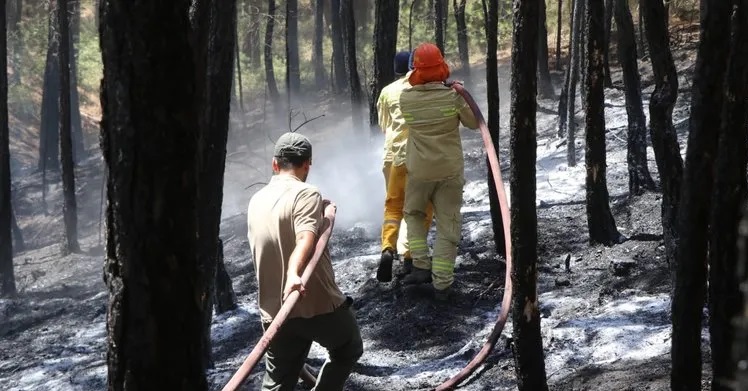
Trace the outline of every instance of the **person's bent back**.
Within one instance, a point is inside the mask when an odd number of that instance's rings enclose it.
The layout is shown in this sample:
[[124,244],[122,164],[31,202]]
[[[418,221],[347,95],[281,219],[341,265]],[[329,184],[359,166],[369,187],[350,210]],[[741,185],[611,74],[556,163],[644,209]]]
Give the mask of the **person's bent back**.
[[351,370],[363,351],[362,341],[357,323],[350,307],[352,300],[343,295],[336,284],[329,253],[325,251],[306,285],[302,285],[301,276],[312,254],[322,229],[324,202],[317,188],[305,183],[311,164],[312,149],[308,138],[295,133],[286,133],[277,141],[272,166],[275,174],[268,184],[253,196],[248,205],[248,237],[255,265],[259,291],[258,298],[263,328],[267,329],[288,295],[296,289],[302,296],[270,344],[266,354],[266,369],[262,389],[268,391],[293,391],[312,343],[317,342],[328,350],[329,358],[321,369],[315,389],[319,391],[342,390]]

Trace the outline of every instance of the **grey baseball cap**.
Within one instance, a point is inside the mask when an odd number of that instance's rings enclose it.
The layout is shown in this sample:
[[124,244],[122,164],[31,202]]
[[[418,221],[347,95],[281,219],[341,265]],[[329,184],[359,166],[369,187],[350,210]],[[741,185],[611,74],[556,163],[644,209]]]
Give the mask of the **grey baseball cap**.
[[274,151],[274,157],[293,157],[312,158],[312,145],[308,138],[298,133],[288,132],[279,137],[275,144]]

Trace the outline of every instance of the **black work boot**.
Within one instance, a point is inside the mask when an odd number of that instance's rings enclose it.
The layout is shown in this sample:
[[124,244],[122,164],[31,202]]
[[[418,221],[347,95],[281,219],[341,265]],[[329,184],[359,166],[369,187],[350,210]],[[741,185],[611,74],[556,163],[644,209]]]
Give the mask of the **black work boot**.
[[448,300],[451,295],[451,291],[450,287],[448,287],[442,290],[434,288],[434,296],[435,300],[442,302],[444,302]]
[[377,271],[377,280],[381,282],[390,282],[392,279],[392,268],[394,257],[394,252],[390,249],[386,249],[382,252],[381,256]]
[[413,268],[413,262],[412,258],[404,258],[403,267],[403,271],[406,275],[411,273]]
[[413,267],[412,272],[404,277],[402,281],[405,284],[419,284],[428,283],[432,281],[431,270],[429,269],[422,269],[417,267]]

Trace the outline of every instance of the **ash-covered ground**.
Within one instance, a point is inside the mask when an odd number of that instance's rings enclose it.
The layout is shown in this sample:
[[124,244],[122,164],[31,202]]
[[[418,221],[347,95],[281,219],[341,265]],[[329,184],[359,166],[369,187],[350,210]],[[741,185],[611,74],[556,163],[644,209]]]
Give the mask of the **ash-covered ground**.
[[[547,378],[552,390],[669,390],[670,312],[670,272],[664,259],[660,220],[660,195],[655,192],[632,198],[627,194],[626,141],[627,121],[619,68],[612,75],[617,88],[606,90],[607,170],[611,204],[619,229],[629,240],[613,247],[588,246],[584,199],[583,111],[578,101],[578,167],[566,166],[566,146],[556,138],[556,101],[539,101],[537,178],[539,290]],[[464,130],[467,183],[464,190],[463,235],[456,267],[455,296],[446,303],[434,302],[427,289],[402,285],[398,278],[385,285],[374,278],[379,255],[379,236],[384,190],[379,158],[381,140],[344,143],[345,104],[337,109],[308,105],[303,110],[326,112],[326,117],[309,123],[301,131],[311,136],[317,146],[310,180],[338,205],[338,216],[331,244],[337,282],[353,299],[366,350],[349,380],[347,390],[428,390],[457,373],[483,345],[495,322],[504,288],[505,263],[495,254],[488,203],[485,162],[478,133]],[[101,162],[98,155],[84,162],[77,172],[83,254],[60,257],[58,245],[62,231],[60,182],[52,177],[47,215],[41,211],[41,176],[30,173],[14,183],[14,199],[28,249],[15,257],[19,297],[0,301],[0,384],[4,390],[96,390],[106,388],[105,342],[106,290],[102,278],[103,254],[100,233]],[[259,137],[252,147],[229,148],[222,230],[226,261],[239,301],[239,309],[215,316],[212,327],[215,368],[209,371],[210,389],[220,390],[262,334],[256,304],[256,283],[246,238],[246,202],[269,173],[269,139],[282,133],[281,129]],[[515,390],[515,371],[510,347],[511,317],[499,342],[483,366],[460,387],[465,390]],[[676,52],[682,90],[674,115],[684,153],[694,50]],[[507,192],[509,177],[508,105],[507,86],[503,86],[501,157]],[[648,63],[641,62],[646,106],[653,87]],[[315,344],[307,362],[317,369],[323,363],[326,353]],[[261,362],[244,387],[257,390],[264,368]],[[485,107],[485,85],[467,86]],[[657,179],[653,151],[649,149],[650,170]],[[708,353],[708,333],[704,330],[704,351]],[[705,370],[705,388],[711,375]],[[508,76],[506,64],[500,72]]]

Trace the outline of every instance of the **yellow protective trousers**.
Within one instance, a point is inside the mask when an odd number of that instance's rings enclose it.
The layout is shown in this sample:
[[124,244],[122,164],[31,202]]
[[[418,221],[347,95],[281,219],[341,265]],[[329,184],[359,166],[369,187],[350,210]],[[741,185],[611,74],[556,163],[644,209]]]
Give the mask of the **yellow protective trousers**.
[[[431,270],[434,289],[441,290],[449,288],[454,280],[454,269],[457,252],[457,246],[461,237],[461,230],[462,218],[460,210],[462,205],[464,178],[459,176],[437,181],[423,181],[409,176],[406,191],[404,213],[406,223],[410,228],[408,232],[408,239],[414,267]],[[419,222],[423,221],[429,202],[433,203],[434,212],[436,217],[436,236],[432,259],[429,258],[429,249],[427,243],[427,233]]]
[[[407,177],[407,170],[405,164],[397,166],[392,165],[391,162],[386,162],[383,169],[386,189],[386,195],[384,211],[384,220],[381,235],[382,251],[389,249],[397,251],[405,258],[411,258],[410,248],[407,238],[407,222],[401,224],[404,215],[403,210],[405,201],[405,197]],[[424,213],[420,225],[427,233],[433,217],[433,208],[430,202],[425,206]],[[401,234],[400,230],[404,239],[398,242],[398,238]]]

